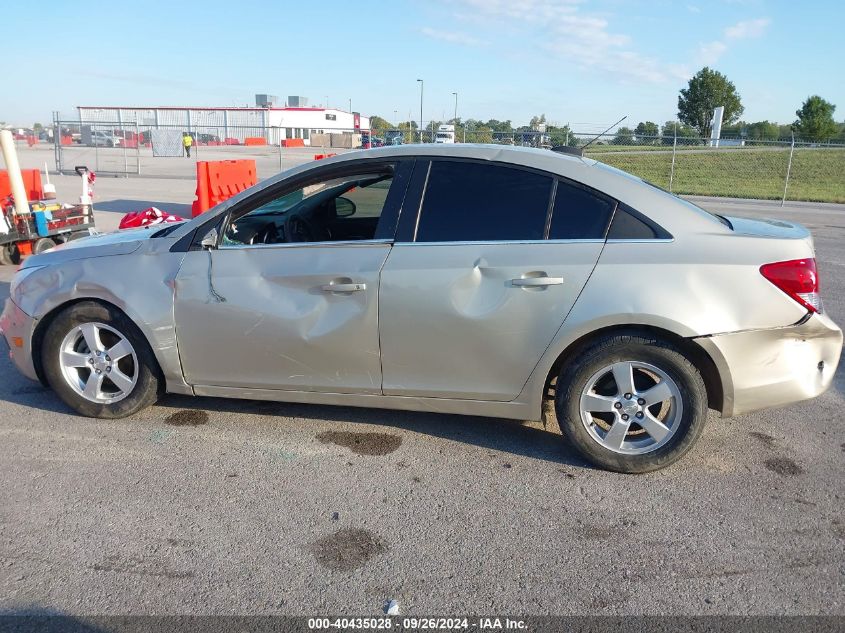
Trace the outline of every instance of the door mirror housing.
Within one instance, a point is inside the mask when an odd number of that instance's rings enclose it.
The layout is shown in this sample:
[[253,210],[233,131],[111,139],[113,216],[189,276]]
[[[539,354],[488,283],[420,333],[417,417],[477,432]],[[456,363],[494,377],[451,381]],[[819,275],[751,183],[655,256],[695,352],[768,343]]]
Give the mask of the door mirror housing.
[[202,239],[200,243],[201,247],[205,250],[210,250],[216,248],[218,241],[219,235],[216,227],[213,227],[208,231]]
[[335,199],[335,214],[338,218],[351,216],[355,214],[357,208],[354,202],[344,197],[339,197]]

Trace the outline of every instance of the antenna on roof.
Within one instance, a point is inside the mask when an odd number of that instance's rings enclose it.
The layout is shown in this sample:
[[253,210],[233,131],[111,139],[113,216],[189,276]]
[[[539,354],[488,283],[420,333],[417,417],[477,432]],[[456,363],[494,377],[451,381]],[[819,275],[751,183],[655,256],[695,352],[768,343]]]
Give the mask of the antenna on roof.
[[628,117],[626,115],[616,122],[610,126],[604,131],[592,139],[590,141],[580,148],[582,151],[605,134],[611,129],[618,125]]

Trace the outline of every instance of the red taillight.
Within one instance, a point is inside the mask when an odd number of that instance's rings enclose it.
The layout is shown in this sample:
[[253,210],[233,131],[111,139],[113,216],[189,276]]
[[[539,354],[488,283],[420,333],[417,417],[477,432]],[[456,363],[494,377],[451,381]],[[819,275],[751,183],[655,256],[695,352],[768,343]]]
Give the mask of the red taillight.
[[766,264],[760,267],[760,272],[764,277],[797,302],[812,312],[821,312],[821,301],[819,291],[819,283],[815,259],[810,257],[805,259],[793,260]]

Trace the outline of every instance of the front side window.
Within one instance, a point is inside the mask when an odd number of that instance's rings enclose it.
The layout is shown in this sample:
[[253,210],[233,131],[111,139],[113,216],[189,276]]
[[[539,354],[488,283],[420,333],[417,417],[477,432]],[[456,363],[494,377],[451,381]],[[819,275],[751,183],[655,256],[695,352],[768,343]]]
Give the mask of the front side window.
[[223,246],[239,246],[332,241],[373,240],[394,178],[388,171],[345,176],[316,182],[289,192],[231,219],[224,232]]
[[552,183],[551,177],[516,168],[471,162],[447,161],[432,161],[430,169],[415,238],[416,242],[498,241],[543,240]]

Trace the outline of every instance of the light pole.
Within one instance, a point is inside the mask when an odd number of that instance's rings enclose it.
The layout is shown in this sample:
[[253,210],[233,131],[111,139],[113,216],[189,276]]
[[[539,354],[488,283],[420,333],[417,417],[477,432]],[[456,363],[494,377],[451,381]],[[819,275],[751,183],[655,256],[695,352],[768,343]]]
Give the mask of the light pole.
[[420,143],[422,143],[423,117],[423,99],[424,83],[423,79],[416,79],[420,84],[420,124],[419,128],[420,132]]
[[454,121],[456,125],[457,123],[457,111],[458,97],[458,93],[456,92],[451,93],[455,96]]
[[352,102],[350,97],[349,99],[349,111],[351,114],[352,110]]
[[329,101],[328,94],[325,98],[325,108],[328,109],[329,109]]

